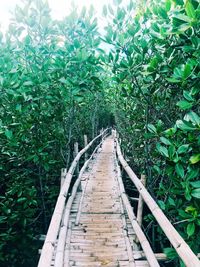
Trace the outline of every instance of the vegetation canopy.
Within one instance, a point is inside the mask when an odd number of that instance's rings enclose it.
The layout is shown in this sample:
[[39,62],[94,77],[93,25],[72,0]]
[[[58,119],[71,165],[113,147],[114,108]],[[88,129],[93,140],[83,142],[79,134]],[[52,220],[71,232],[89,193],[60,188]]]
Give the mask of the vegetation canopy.
[[[102,13],[106,22],[104,35],[98,28],[98,22],[93,8],[84,8],[79,13],[74,5],[70,14],[61,21],[53,21],[47,1],[41,0],[24,0],[22,6],[16,6],[15,14],[5,35],[0,32],[0,167],[0,263],[1,267],[36,266],[38,259],[38,249],[42,244],[38,240],[38,235],[46,233],[60,187],[60,169],[64,167],[68,169],[73,159],[73,144],[79,142],[80,149],[84,147],[84,133],[91,140],[99,133],[100,129],[115,125],[121,139],[123,151],[132,168],[138,175],[142,173],[146,175],[148,189],[168,218],[195,253],[200,252],[200,216],[200,183],[199,179],[200,157],[200,110],[199,105],[200,85],[200,5],[198,0],[167,0],[131,1],[127,3],[117,0],[103,7]],[[147,210],[145,218],[145,229],[155,251],[164,251],[176,266],[184,266]],[[129,195],[134,193],[125,177]]]

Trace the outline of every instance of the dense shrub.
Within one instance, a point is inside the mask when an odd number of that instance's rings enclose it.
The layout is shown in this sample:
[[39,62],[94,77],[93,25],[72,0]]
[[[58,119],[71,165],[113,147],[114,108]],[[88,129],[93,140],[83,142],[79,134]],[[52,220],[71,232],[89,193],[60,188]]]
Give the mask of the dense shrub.
[[[125,6],[119,1],[114,1],[116,5],[104,7],[104,14],[109,20],[105,41],[113,47],[108,56],[113,75],[112,79],[110,96],[113,100],[117,127],[121,137],[125,152],[134,168],[138,174],[145,172],[148,178],[148,187],[170,220],[195,252],[200,251],[200,240],[195,239],[200,232],[200,192],[199,171],[200,153],[199,149],[200,139],[199,95],[200,69],[199,61],[200,55],[200,27],[199,23],[200,15],[200,8],[199,1],[191,0],[184,1],[180,0],[153,1],[139,1],[134,4],[131,0],[129,5]],[[165,247],[166,243],[165,238],[159,238],[161,248]],[[160,237],[160,231],[157,227],[158,232]]]

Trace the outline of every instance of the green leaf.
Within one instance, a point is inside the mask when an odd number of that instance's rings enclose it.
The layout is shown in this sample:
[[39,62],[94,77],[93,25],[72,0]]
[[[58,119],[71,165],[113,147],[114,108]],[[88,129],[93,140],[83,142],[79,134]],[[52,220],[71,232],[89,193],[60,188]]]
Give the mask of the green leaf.
[[191,156],[189,160],[191,164],[195,164],[200,161],[200,153],[192,156]]
[[105,4],[103,7],[103,16],[106,17],[107,15],[107,6]]
[[177,127],[182,130],[185,131],[194,131],[196,128],[194,125],[189,122],[181,120],[177,120],[176,123]]
[[190,75],[192,70],[192,68],[191,64],[187,63],[186,65],[185,63],[183,74],[183,79],[187,79]]
[[186,3],[185,8],[187,16],[191,18],[195,18],[195,10],[190,0],[187,0]]
[[168,149],[169,153],[170,160],[171,159],[173,159],[175,152],[175,146],[174,145],[170,145]]
[[132,46],[137,53],[140,54],[141,54],[141,52],[138,47],[134,44],[132,44]]
[[194,101],[194,99],[191,95],[190,92],[186,91],[183,91],[183,95],[186,100],[190,101]]
[[32,86],[33,84],[33,82],[31,81],[26,81],[22,84],[25,86]]
[[168,197],[168,201],[171,206],[176,206],[174,199],[173,199],[170,197]]
[[67,83],[67,80],[63,77],[58,80],[62,83],[65,84]]
[[183,164],[177,163],[179,164],[176,164],[175,168],[176,172],[179,177],[184,178],[184,169],[182,165]]
[[167,12],[170,11],[171,7],[171,0],[166,0],[165,4],[165,8]]
[[191,195],[195,198],[196,198],[200,199],[200,188],[196,189],[193,189],[191,193]]
[[111,15],[114,15],[114,12],[112,7],[109,3],[108,8],[108,9]]
[[13,132],[9,130],[6,130],[5,133],[6,136],[10,141],[13,137]]
[[177,107],[178,106],[183,110],[190,109],[193,105],[194,104],[185,100],[181,100],[177,103]]
[[165,78],[168,82],[175,83],[180,83],[182,81],[176,78]]
[[194,124],[199,126],[200,124],[200,118],[195,112],[191,111],[187,114],[186,114],[184,118],[186,121],[190,121]]
[[191,182],[189,183],[193,186],[192,187],[196,188],[200,188],[200,181],[193,181],[195,182]]
[[161,209],[164,210],[165,210],[166,207],[164,202],[160,200],[158,200],[158,203]]
[[22,197],[16,200],[18,201],[16,202],[20,203],[24,202],[28,199],[26,197]]
[[164,248],[164,252],[166,255],[168,259],[175,259],[177,257],[177,253],[176,253],[175,249],[171,248]]
[[182,145],[178,148],[177,153],[180,154],[185,153],[187,150],[188,152],[189,144],[184,144],[186,145]]
[[170,140],[164,137],[160,137],[160,141],[166,145],[171,145],[173,144],[169,141]]
[[187,233],[188,237],[192,236],[194,234],[195,230],[195,224],[193,223],[189,223],[187,226]]
[[148,124],[147,127],[149,131],[153,133],[157,133],[157,131],[154,125],[152,124]]
[[183,22],[187,22],[190,23],[191,22],[191,18],[190,18],[187,16],[183,14],[179,13],[179,14],[172,16],[175,18]]
[[188,170],[187,179],[189,180],[193,179],[197,177],[198,177],[199,173],[199,169],[198,168],[194,169],[189,168],[191,169]]
[[156,146],[157,149],[160,153],[162,155],[169,158],[169,154],[167,148],[163,146],[161,146],[158,142]]
[[4,222],[3,223],[7,220],[7,217],[5,216],[0,216],[0,223]]

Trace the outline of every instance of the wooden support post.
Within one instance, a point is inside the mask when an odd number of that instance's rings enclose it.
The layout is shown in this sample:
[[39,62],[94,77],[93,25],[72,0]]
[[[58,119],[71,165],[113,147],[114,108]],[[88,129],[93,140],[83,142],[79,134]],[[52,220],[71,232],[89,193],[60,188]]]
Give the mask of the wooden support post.
[[[100,134],[102,134],[101,138],[101,142],[103,142],[103,138],[104,139],[102,132],[103,134],[103,127],[100,131]],[[102,148],[102,143],[101,145]]]
[[[84,146],[85,148],[88,144],[88,140],[87,135],[84,135]],[[85,161],[86,162],[88,158],[88,154],[89,153],[85,152],[85,159],[84,157]]]
[[[144,202],[141,193],[139,196],[137,211],[137,220],[140,227],[142,226],[142,222],[143,206]],[[141,175],[141,180],[142,184],[146,187],[146,177],[145,175]]]
[[65,178],[67,173],[67,169],[66,168],[62,168],[61,170],[61,174],[60,187],[60,191],[62,187],[62,186],[64,183]]
[[[78,143],[77,141],[74,145],[74,159],[78,154],[79,152],[79,148]],[[79,163],[78,161],[76,168],[76,174],[79,174]]]

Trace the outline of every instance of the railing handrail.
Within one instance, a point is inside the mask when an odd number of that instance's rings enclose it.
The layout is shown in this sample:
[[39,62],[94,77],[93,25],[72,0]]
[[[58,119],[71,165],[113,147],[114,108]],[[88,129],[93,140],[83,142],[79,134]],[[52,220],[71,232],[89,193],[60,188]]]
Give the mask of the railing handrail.
[[55,243],[57,239],[58,234],[65,206],[65,202],[67,197],[68,192],[71,182],[73,174],[79,161],[81,157],[92,145],[95,141],[106,133],[109,129],[110,128],[107,128],[101,133],[88,143],[88,145],[81,150],[76,156],[73,161],[67,173],[66,174],[65,179],[60,191],[53,214],[51,220],[45,240],[43,246],[41,253],[40,259],[38,265],[38,267],[49,267],[51,264],[52,259],[54,250]]
[[188,245],[176,230],[173,226],[160,208],[140,180],[133,171],[128,164],[124,158],[121,152],[121,149],[118,140],[116,140],[117,148],[117,155],[120,162],[122,166],[125,170],[132,181],[143,198],[143,199],[154,216],[156,220],[174,248],[184,263],[187,267],[200,267],[200,261]]

